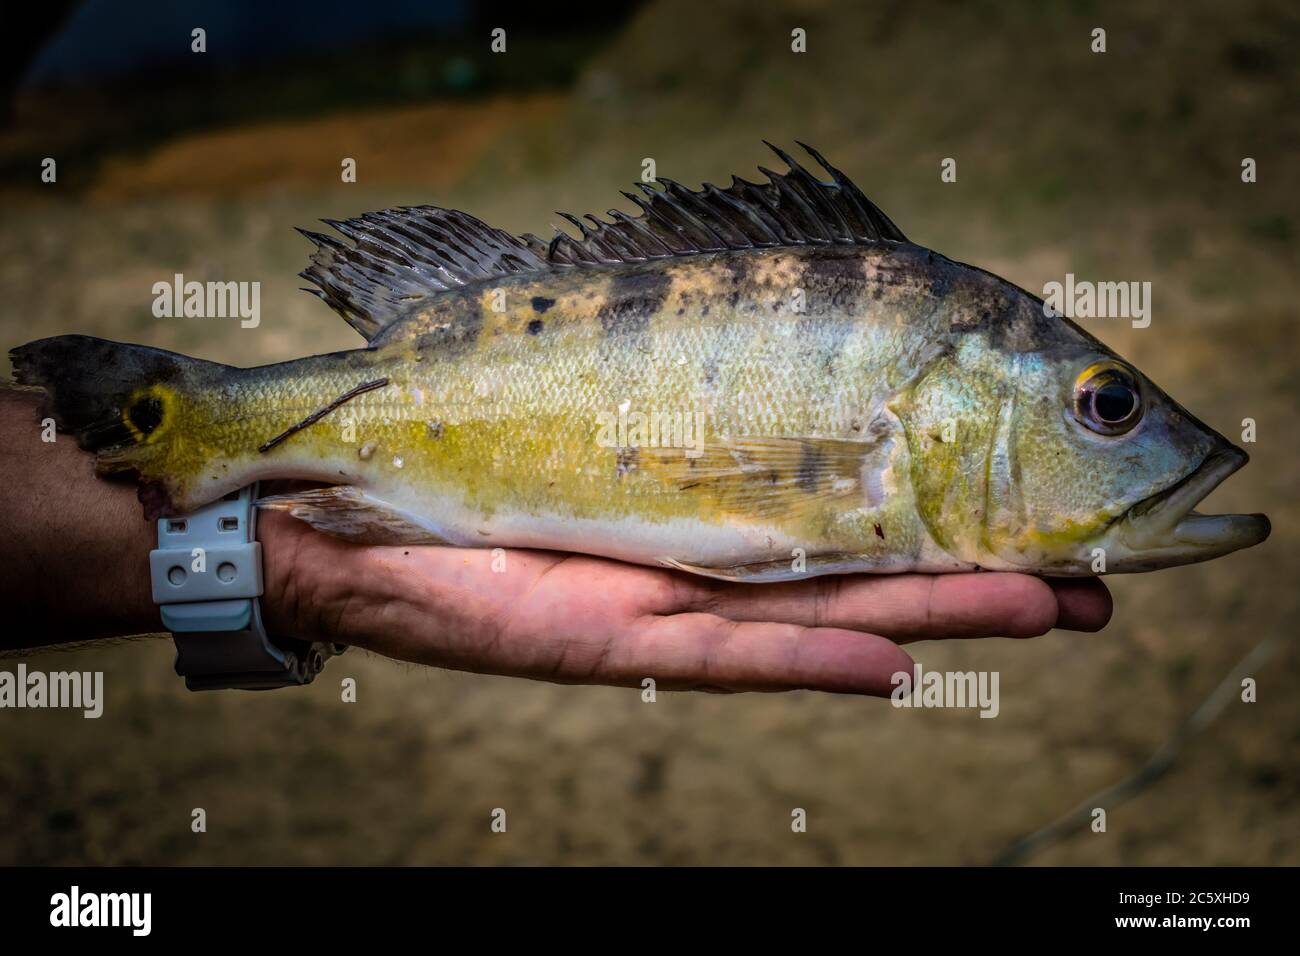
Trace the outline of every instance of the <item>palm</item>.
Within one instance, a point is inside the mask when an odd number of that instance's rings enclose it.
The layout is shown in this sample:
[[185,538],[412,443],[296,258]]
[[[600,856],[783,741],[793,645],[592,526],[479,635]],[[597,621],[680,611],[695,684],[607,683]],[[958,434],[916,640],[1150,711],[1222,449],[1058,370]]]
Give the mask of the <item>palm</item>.
[[1090,630],[1103,626],[1110,614],[1109,594],[1097,579],[1048,582],[1028,575],[987,573],[946,575],[839,576],[768,585],[736,585],[598,558],[534,551],[496,551],[433,547],[360,547],[323,535],[284,515],[266,514],[260,535],[267,550],[266,612],[273,631],[357,645],[399,659],[439,666],[563,682],[635,685],[650,677],[662,689],[782,690],[800,687],[888,695],[893,673],[911,670],[912,661],[899,645],[921,639],[1039,635],[1054,626]]

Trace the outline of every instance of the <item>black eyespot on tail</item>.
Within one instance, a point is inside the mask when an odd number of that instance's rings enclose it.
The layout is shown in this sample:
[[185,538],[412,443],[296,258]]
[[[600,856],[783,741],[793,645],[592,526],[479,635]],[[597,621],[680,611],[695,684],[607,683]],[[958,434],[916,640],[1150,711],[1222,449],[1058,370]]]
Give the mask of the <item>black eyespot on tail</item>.
[[222,367],[161,350],[70,334],[39,340],[13,349],[10,354],[16,380],[21,384],[41,387],[46,391],[45,414],[51,414],[61,430],[75,435],[81,448],[92,451],[131,446],[157,429],[166,415],[162,399],[150,388],[161,384],[177,389],[183,381],[223,372]]
[[136,402],[127,412],[132,425],[140,431],[143,435],[147,435],[154,431],[162,421],[163,415],[163,404],[157,397],[149,396]]

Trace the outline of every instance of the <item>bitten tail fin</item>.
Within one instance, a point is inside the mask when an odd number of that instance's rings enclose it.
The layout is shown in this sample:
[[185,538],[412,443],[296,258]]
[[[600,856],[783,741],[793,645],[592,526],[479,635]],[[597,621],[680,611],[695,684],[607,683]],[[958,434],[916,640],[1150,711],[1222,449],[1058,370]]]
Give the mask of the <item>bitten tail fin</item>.
[[112,451],[147,442],[168,415],[167,396],[192,382],[198,370],[223,368],[218,365],[153,348],[78,335],[64,335],[34,341],[9,352],[17,383],[42,387],[46,393],[46,410],[61,430],[73,434],[82,448],[101,453],[101,459],[112,459]]
[[227,367],[152,348],[73,334],[37,340],[10,351],[17,383],[42,387],[46,394],[43,415],[52,417],[60,430],[73,434],[81,447],[96,454],[96,472],[102,475],[135,471],[141,478],[139,496],[148,518],[173,513],[169,451],[173,438],[185,430],[171,427],[184,420],[186,398],[231,371]]

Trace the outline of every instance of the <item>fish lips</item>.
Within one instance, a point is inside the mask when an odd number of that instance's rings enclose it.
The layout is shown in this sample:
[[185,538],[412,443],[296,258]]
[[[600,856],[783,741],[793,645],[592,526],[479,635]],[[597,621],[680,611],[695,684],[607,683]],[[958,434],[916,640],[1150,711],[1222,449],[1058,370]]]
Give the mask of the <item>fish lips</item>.
[[1250,457],[1237,446],[1227,445],[1210,454],[1197,469],[1173,485],[1133,506],[1117,523],[1107,537],[1116,552],[1108,570],[1121,571],[1138,571],[1203,561],[1258,544],[1267,538],[1271,530],[1269,519],[1263,514],[1202,515],[1193,509],[1227,478],[1246,464]]

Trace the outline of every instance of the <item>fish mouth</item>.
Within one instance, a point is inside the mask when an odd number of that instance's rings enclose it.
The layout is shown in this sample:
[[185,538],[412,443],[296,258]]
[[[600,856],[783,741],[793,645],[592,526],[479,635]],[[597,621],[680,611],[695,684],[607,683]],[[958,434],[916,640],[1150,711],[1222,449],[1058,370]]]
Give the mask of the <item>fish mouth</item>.
[[1250,458],[1243,450],[1230,445],[1210,454],[1195,471],[1168,488],[1134,505],[1119,522],[1117,539],[1121,552],[1116,570],[1146,570],[1206,560],[1261,543],[1271,532],[1270,520],[1263,514],[1233,514],[1203,515],[1194,508],[1227,478],[1246,464]]

